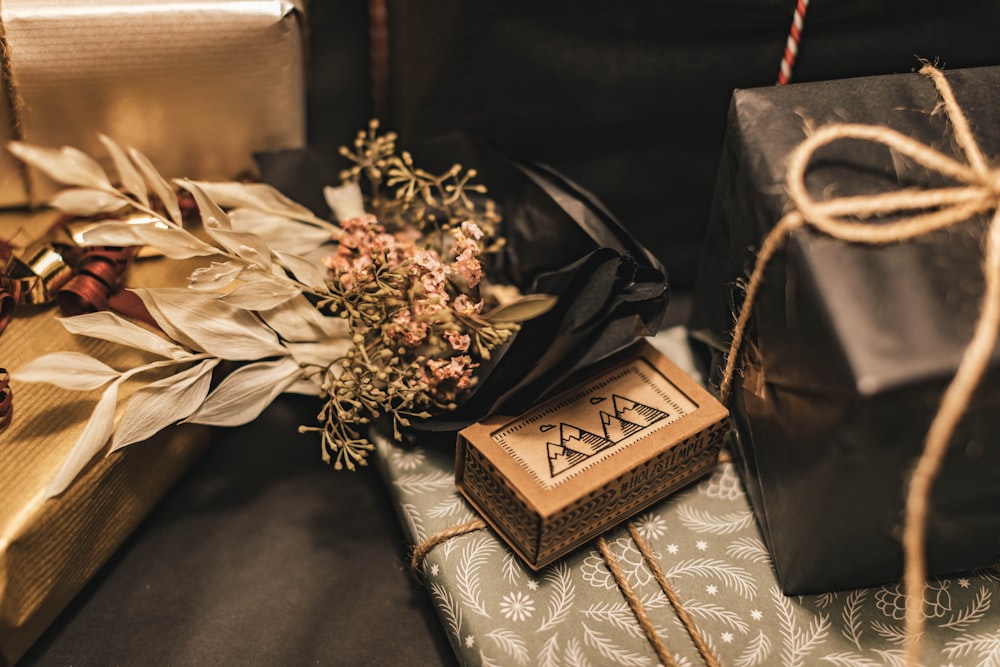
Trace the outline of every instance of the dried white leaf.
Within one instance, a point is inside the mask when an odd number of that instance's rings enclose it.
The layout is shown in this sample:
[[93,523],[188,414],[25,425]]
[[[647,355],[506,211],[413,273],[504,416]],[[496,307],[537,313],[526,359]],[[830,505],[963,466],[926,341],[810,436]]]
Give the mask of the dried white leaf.
[[192,272],[189,278],[189,288],[199,291],[211,291],[223,289],[231,284],[245,268],[241,263],[235,261],[217,262],[212,261],[209,267],[201,267]]
[[60,191],[49,202],[50,206],[66,214],[86,217],[104,213],[109,213],[117,211],[129,204],[128,200],[122,195],[116,191],[112,191],[88,188],[71,188]]
[[8,142],[8,149],[14,156],[45,173],[54,180],[62,184],[92,188],[111,190],[112,186],[104,170],[96,161],[77,149],[67,146],[57,149],[32,145],[26,142]]
[[98,137],[110,155],[117,171],[122,188],[136,197],[145,206],[149,205],[148,192],[142,176],[119,144],[101,132]]
[[353,345],[349,338],[339,338],[313,342],[286,343],[286,347],[294,359],[301,365],[310,366],[325,367],[333,361],[343,357],[350,350]]
[[273,332],[265,323],[249,312],[235,307],[220,300],[213,295],[198,292],[183,288],[168,288],[154,289],[136,288],[135,291],[156,321],[171,338],[195,348],[226,360],[253,360],[282,355],[286,353]]
[[510,303],[498,307],[482,316],[490,322],[520,322],[537,317],[547,312],[556,305],[558,300],[555,296],[540,294],[533,294],[524,296]]
[[[144,294],[144,288],[129,288],[133,292],[143,301],[144,305],[160,329],[171,339],[191,350],[202,351],[200,344],[171,323],[167,315],[161,312],[155,300]],[[160,292],[165,288],[155,288],[154,292]],[[193,294],[195,291],[185,290]]]
[[104,390],[83,431],[74,444],[69,454],[47,486],[45,492],[47,498],[61,494],[105,445],[110,437],[114,426],[114,419],[119,386],[124,376]]
[[94,390],[121,376],[120,372],[85,354],[67,351],[52,353],[33,360],[12,375],[17,382],[45,383],[72,390]]
[[324,188],[324,197],[337,220],[344,221],[364,216],[366,213],[361,189],[359,183],[347,183],[340,186],[329,186]]
[[220,246],[251,264],[264,269],[270,269],[271,265],[270,250],[264,240],[252,233],[233,231],[230,218],[222,209],[200,186],[190,180],[178,179],[177,183],[193,195],[198,206],[204,229]]
[[300,255],[317,249],[331,241],[331,230],[297,222],[288,218],[245,208],[237,208],[229,212],[234,231],[238,231],[252,233],[264,240],[271,251],[278,251]]
[[273,309],[261,310],[260,315],[274,331],[286,341],[299,342],[306,342],[324,338],[347,338],[349,334],[349,326],[345,319],[338,317],[328,317],[321,314],[305,296],[299,296]]
[[212,371],[221,359],[207,359],[189,369],[149,384],[136,392],[128,402],[119,421],[110,450],[115,451],[129,445],[149,438],[164,428],[189,416],[202,404],[209,392]]
[[243,207],[271,215],[302,220],[316,221],[328,225],[325,221],[320,220],[306,207],[288,198],[272,186],[262,183],[210,182],[196,181],[196,185],[221,206],[227,208],[238,208]]
[[187,259],[193,257],[219,254],[219,250],[180,228],[167,228],[156,223],[148,223],[138,224],[122,222],[106,222],[97,224],[79,234],[84,245],[105,245],[124,246],[145,245],[153,247],[172,259]]
[[242,259],[252,266],[265,270],[270,270],[272,265],[271,258],[271,251],[263,239],[253,234],[228,230],[214,230],[206,228],[207,233],[220,245],[232,254]]
[[281,393],[289,386],[301,378],[302,371],[298,364],[288,357],[277,360],[249,364],[230,373],[207,398],[201,407],[184,421],[215,426],[238,426],[252,421]]
[[197,183],[186,179],[173,179],[175,183],[192,194],[198,207],[203,226],[207,228],[218,230],[228,230],[232,228],[231,223],[228,216],[216,202],[210,197],[205,192]]
[[266,310],[274,308],[301,294],[301,290],[286,282],[269,279],[269,275],[256,272],[244,272],[241,278],[250,280],[235,289],[217,298],[222,301],[233,306],[246,310]]
[[198,256],[208,256],[220,253],[218,249],[202,241],[189,232],[181,228],[164,228],[156,224],[127,224],[127,226],[134,228],[136,236],[141,240],[142,244],[152,246],[159,250],[165,255],[173,259],[185,259]]
[[178,359],[190,353],[172,342],[153,332],[127,320],[110,311],[100,311],[67,318],[59,318],[64,328],[71,333],[106,340],[149,352],[165,358]]
[[150,191],[161,201],[172,221],[179,226],[183,226],[183,220],[176,196],[167,181],[162,177],[149,159],[142,153],[135,148],[129,147],[128,152],[143,178]]
[[298,255],[274,251],[274,255],[280,265],[289,270],[296,279],[301,283],[309,287],[323,287],[326,282],[326,272],[325,268],[320,268],[314,263]]
[[121,222],[106,222],[97,224],[79,233],[81,245],[106,245],[123,247],[128,246],[141,245],[145,242],[139,237],[136,229],[139,225],[133,225]]

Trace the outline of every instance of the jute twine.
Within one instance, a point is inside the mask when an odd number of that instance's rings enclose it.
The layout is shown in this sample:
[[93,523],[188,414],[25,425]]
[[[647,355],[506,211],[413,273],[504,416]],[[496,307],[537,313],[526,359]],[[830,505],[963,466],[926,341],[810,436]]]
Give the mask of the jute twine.
[[[614,553],[607,543],[605,536],[600,536],[595,543],[622,594],[625,598],[651,646],[664,667],[677,667],[677,663],[659,634],[641,599],[628,581]],[[679,598],[664,573],[651,549],[632,522],[626,524],[631,537],[641,554],[647,566],[661,588],[706,665],[710,667],[719,667],[720,663],[702,636],[693,620],[684,608]],[[456,526],[444,529],[428,537],[413,549],[410,566],[413,573],[418,576],[423,570],[424,560],[435,547],[453,538],[487,528],[484,522],[477,518]]]
[[[975,138],[943,72],[928,64],[919,71],[933,80],[966,161],[962,163],[918,141],[886,127],[857,124],[836,124],[822,127],[800,144],[790,155],[786,186],[792,208],[764,239],[746,290],[746,297],[735,326],[720,389],[724,402],[729,396],[739,354],[766,268],[792,230],[810,226],[833,238],[852,243],[883,245],[905,241],[962,223],[978,214],[993,212],[986,234],[983,266],[985,289],[974,333],[943,396],[910,479],[906,497],[903,538],[904,565],[906,665],[918,665],[920,641],[925,625],[923,606],[927,575],[925,546],[929,496],[955,428],[969,406],[970,399],[985,371],[996,344],[1000,318],[1000,170],[991,168]],[[909,189],[867,196],[855,196],[816,201],[809,195],[803,178],[817,149],[845,138],[882,144],[957,182],[958,186],[923,190]],[[886,223],[868,224],[883,214],[913,213],[907,217]]]

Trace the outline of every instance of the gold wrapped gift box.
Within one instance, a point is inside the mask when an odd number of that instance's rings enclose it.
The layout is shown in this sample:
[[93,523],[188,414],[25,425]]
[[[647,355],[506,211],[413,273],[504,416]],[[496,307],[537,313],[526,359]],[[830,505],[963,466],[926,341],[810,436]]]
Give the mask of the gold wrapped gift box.
[[[12,382],[14,410],[10,427],[0,434],[0,666],[11,664],[21,656],[130,533],[164,493],[191,464],[208,438],[207,428],[172,428],[154,439],[94,460],[64,494],[46,499],[46,487],[64,461],[101,393],[101,389],[90,392],[67,391],[50,385]],[[121,346],[71,335],[58,323],[56,309],[20,308],[0,338],[0,365],[13,372],[35,357],[54,351],[79,351],[102,358],[107,364],[121,368],[134,361]],[[183,284],[184,275],[166,270],[166,264],[155,260],[136,263],[132,273],[133,282],[145,285]],[[43,230],[50,221],[7,214],[0,216],[0,238],[8,238],[19,229]],[[127,382],[121,397],[128,396]]]
[[[29,142],[50,146],[72,145],[91,155],[104,155],[96,136],[99,131],[146,153],[165,176],[208,179],[231,178],[254,169],[252,153],[303,146],[305,137],[302,17],[298,2],[291,0],[122,0],[110,3],[91,0],[3,0],[0,15],[8,49],[0,73],[7,76],[0,94],[0,143],[19,136]],[[0,207],[46,202],[53,186],[35,172],[26,178],[18,162],[5,152],[0,153]]]

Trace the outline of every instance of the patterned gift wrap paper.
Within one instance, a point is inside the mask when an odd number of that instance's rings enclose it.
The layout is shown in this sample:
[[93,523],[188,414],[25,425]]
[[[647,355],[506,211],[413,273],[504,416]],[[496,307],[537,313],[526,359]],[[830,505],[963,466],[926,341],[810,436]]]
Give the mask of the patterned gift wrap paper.
[[[98,131],[146,153],[165,176],[210,179],[232,178],[255,169],[253,153],[302,146],[305,140],[305,94],[301,3],[297,0],[125,0],[3,0],[0,9],[7,45],[7,63],[17,100],[13,105],[0,97],[0,144],[16,137],[14,122],[19,121],[25,141],[48,146],[71,145],[97,157],[105,154],[97,139]],[[20,164],[5,151],[0,151],[0,206],[15,206],[29,202]],[[31,173],[32,202],[45,202],[53,188],[39,173]]]
[[[95,459],[63,495],[46,499],[45,489],[72,447],[102,391],[73,392],[43,384],[21,384],[12,379],[14,416],[9,428],[0,434],[0,667],[16,661],[88,581],[202,450],[209,432],[203,427],[172,429],[147,442],[134,445],[108,456]],[[97,355],[114,367],[137,360],[114,344],[72,336],[56,320],[56,309],[22,309],[17,312],[0,339],[0,366],[15,371],[35,357],[50,352],[67,350]],[[133,279],[147,285],[183,284],[185,273],[167,272],[163,263],[146,261],[133,266]],[[52,221],[52,215],[24,216],[7,213],[0,216],[0,238],[11,238],[17,230],[45,230]]]
[[[900,585],[791,597],[782,595],[733,464],[722,462],[710,476],[636,517],[632,523],[651,548],[683,606],[722,665],[738,667],[765,665],[866,667],[902,665],[904,599]],[[480,530],[446,540],[434,548],[425,559],[421,573],[457,656],[463,665],[616,665],[635,667],[658,665],[658,658],[595,544],[590,544],[537,573],[531,572],[491,531]],[[925,665],[1000,665],[1000,609],[993,606],[995,595],[1000,601],[1000,568],[994,567],[947,579],[931,580],[926,596],[927,634],[923,639]],[[378,442],[379,457],[410,539],[416,544],[442,530],[477,518],[454,489],[452,453],[443,449],[405,448],[383,440]],[[627,579],[648,612],[659,635],[680,666],[705,664],[643,559],[626,526],[604,536]],[[653,343],[688,372],[693,372],[684,329],[672,329],[657,336]]]

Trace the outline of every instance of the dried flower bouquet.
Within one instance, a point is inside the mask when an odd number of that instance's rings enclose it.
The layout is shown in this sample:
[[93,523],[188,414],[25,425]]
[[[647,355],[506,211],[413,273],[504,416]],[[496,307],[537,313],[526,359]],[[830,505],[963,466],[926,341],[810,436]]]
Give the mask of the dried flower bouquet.
[[[171,260],[206,259],[190,276],[188,288],[133,288],[157,326],[151,329],[107,310],[60,319],[72,333],[108,340],[149,353],[149,362],[122,370],[80,353],[55,353],[38,358],[13,374],[16,382],[45,382],[76,390],[104,390],[71,453],[47,491],[59,494],[110,440],[112,451],[142,440],[177,421],[230,427],[252,421],[282,392],[315,394],[323,400],[317,423],[299,429],[321,434],[323,457],[338,468],[364,465],[372,446],[365,437],[366,423],[388,417],[398,438],[400,428],[456,407],[477,380],[477,367],[514,334],[521,322],[551,309],[556,298],[542,295],[523,296],[484,269],[484,259],[504,247],[497,209],[471,171],[456,165],[439,176],[418,168],[406,151],[397,155],[394,134],[380,134],[374,121],[343,154],[354,166],[342,173],[343,184],[323,192],[339,224],[322,219],[265,183],[167,182],[141,153],[101,137],[119,178],[115,184],[98,162],[73,148],[51,149],[14,142],[11,152],[67,187],[50,204],[68,215],[103,218],[85,233],[84,243],[105,246],[153,246]],[[183,218],[179,196],[195,201],[201,226]],[[127,381],[141,384],[121,410],[118,405],[119,387]],[[213,375],[224,362],[233,367],[214,385]],[[137,224],[126,219],[130,213],[144,213]]]

